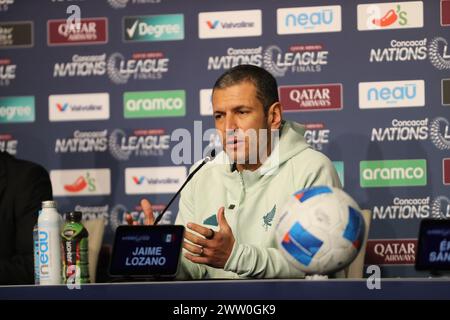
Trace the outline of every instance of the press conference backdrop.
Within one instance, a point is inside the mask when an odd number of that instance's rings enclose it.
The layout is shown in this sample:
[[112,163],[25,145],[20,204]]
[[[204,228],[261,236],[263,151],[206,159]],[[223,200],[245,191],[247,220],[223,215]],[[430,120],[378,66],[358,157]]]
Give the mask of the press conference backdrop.
[[[59,211],[81,210],[86,218],[104,217],[106,221],[105,246],[110,244],[116,227],[124,222],[124,211],[130,211],[139,219],[139,200],[146,195],[160,211],[183,181],[191,164],[202,157],[202,149],[216,141],[206,130],[214,127],[210,99],[212,85],[219,75],[234,65],[248,63],[264,67],[277,78],[286,118],[306,124],[306,140],[333,160],[345,188],[362,206],[374,212],[365,262],[382,266],[382,276],[418,276],[413,267],[419,222],[426,217],[450,217],[450,48],[450,0],[392,2],[367,1],[260,1],[92,0],[0,0],[0,149],[44,165],[50,172]],[[177,209],[175,204],[163,221],[169,223],[175,220]],[[182,138],[189,131],[191,139]]]

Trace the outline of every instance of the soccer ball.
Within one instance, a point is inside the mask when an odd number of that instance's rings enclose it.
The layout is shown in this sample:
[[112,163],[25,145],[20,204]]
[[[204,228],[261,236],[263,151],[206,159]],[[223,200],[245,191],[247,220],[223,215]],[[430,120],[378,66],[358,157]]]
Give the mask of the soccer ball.
[[364,240],[365,224],[359,206],[350,196],[340,189],[324,186],[319,186],[298,191],[290,197],[283,209],[276,224],[276,235],[277,245],[286,259],[296,268],[308,274],[327,275],[334,273],[344,268],[353,261],[360,249]]

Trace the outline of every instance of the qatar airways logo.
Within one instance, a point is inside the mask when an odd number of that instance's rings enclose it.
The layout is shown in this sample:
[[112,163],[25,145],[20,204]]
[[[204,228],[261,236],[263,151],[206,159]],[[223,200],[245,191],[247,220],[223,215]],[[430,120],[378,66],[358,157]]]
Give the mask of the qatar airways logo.
[[373,240],[368,240],[366,249],[365,264],[374,265],[414,265],[415,261],[417,244],[417,239],[375,239]]
[[308,45],[299,44],[290,46],[286,52],[283,52],[281,48],[275,45],[270,46],[265,49],[263,56],[263,60],[264,68],[277,77],[284,77],[288,71],[292,73],[321,72],[324,66],[328,65],[328,57],[329,51],[325,50],[324,46],[320,44]]
[[342,84],[321,84],[319,85],[309,85],[287,86],[280,86],[279,89],[280,101],[283,106],[284,111],[309,111],[332,110],[341,110],[343,106]]
[[441,26],[450,26],[450,0],[440,0],[440,16]]
[[52,170],[50,173],[50,177],[53,189],[53,194],[56,196],[82,196],[105,195],[109,195],[111,192],[111,178],[110,169],[76,169],[74,170]]
[[17,65],[12,63],[11,59],[7,58],[0,58],[0,87],[5,86],[9,86],[12,82],[12,81],[16,79],[16,75]]
[[98,55],[87,55],[85,56],[76,54],[72,56],[71,60],[67,62],[58,62],[54,64],[53,71],[53,78],[80,77],[88,77],[101,76],[105,75],[106,71],[106,53]]
[[103,152],[107,151],[108,146],[108,142],[107,129],[99,131],[83,131],[77,130],[73,132],[73,136],[69,138],[57,138],[55,144],[55,153],[78,153],[99,152]]
[[18,140],[14,138],[12,134],[4,133],[0,133],[0,151],[2,152],[6,152],[12,155],[16,155],[17,154]]
[[126,84],[130,79],[139,80],[155,80],[162,79],[165,74],[169,71],[169,65],[170,59],[162,52],[152,52],[134,53],[130,59],[126,59],[121,53],[115,52],[108,58],[107,67],[108,75],[111,81],[116,84]]
[[47,39],[48,45],[59,45],[82,44],[103,44],[108,42],[108,22],[107,18],[83,18],[77,23],[69,23],[66,19],[54,20],[49,20],[47,23]]
[[114,158],[118,160],[125,161],[129,160],[131,156],[144,157],[154,157],[163,156],[170,147],[170,135],[166,133],[164,129],[142,129],[134,130],[132,134],[127,134],[123,129],[115,129],[110,134],[108,142],[110,151]]

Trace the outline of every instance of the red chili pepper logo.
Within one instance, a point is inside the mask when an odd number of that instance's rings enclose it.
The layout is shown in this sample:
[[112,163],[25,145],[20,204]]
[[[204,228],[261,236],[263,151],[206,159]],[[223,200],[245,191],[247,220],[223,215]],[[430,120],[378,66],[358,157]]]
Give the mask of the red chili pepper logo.
[[78,192],[86,188],[87,184],[87,183],[86,179],[82,176],[81,176],[72,184],[64,185],[64,189],[69,192]]
[[381,19],[373,19],[372,22],[373,24],[378,26],[380,27],[384,27],[389,26],[396,22],[398,18],[398,16],[395,11],[394,9],[390,9]]

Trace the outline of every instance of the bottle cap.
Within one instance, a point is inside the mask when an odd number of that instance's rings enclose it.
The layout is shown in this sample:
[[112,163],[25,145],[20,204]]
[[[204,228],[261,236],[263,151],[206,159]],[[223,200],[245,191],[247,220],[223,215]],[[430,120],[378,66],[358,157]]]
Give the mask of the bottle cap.
[[46,208],[56,208],[57,206],[56,201],[43,201],[42,203],[42,207],[43,209]]
[[72,211],[67,214],[67,219],[73,221],[81,221],[82,217],[82,212],[78,211]]

